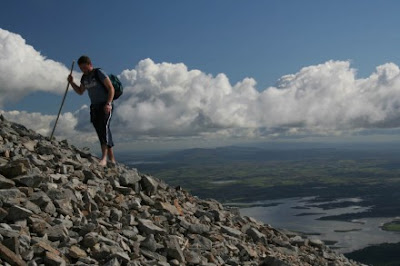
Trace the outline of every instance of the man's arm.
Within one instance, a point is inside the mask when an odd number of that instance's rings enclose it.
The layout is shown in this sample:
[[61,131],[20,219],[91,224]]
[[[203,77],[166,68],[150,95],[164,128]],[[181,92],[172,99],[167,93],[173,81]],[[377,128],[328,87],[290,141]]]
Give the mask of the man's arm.
[[103,82],[104,85],[108,91],[108,96],[107,103],[112,103],[114,97],[115,91],[115,90],[112,84],[110,79],[108,78],[110,77],[106,77]]
[[73,78],[71,74],[68,78],[69,83],[70,83],[74,90],[74,91],[80,95],[82,95],[84,93],[85,89],[83,85],[81,84],[79,87],[73,80]]
[[113,100],[115,92],[115,90],[113,86],[109,77],[106,77],[103,82],[103,83],[106,88],[108,92],[108,96],[107,103],[104,108],[106,112],[106,113],[110,113],[112,109],[112,105],[111,104]]

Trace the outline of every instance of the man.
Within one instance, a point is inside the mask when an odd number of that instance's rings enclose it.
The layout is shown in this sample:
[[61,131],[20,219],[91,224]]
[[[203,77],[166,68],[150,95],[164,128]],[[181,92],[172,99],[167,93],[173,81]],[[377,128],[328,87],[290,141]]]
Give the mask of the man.
[[90,112],[90,118],[98,136],[101,145],[102,155],[99,165],[103,166],[107,166],[107,154],[110,161],[115,164],[116,163],[113,152],[113,146],[114,146],[110,129],[110,122],[113,108],[112,101],[114,96],[115,90],[109,78],[103,70],[94,68],[90,59],[88,56],[81,56],[78,60],[79,67],[83,73],[80,86],[77,85],[74,81],[72,75],[69,74],[68,81],[76,92],[81,95],[87,90],[91,101]]

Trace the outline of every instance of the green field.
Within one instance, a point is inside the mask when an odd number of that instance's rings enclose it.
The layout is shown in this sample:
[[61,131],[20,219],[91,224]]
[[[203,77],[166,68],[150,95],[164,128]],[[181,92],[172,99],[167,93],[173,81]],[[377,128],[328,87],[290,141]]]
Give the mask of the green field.
[[389,231],[400,232],[400,221],[396,221],[398,220],[394,221],[393,221],[389,223],[384,224],[382,227],[383,230]]
[[317,196],[316,202],[347,197],[359,197],[363,199],[362,206],[373,206],[372,210],[368,212],[346,216],[325,217],[324,219],[347,220],[365,217],[394,217],[400,215],[400,207],[394,204],[400,200],[400,150],[364,149],[360,150],[347,148],[337,149],[330,148],[324,149],[271,150],[259,148],[237,147],[226,147],[213,149],[199,149],[185,150],[147,159],[159,163],[130,165],[144,173],[148,173],[166,181],[171,186],[179,186],[202,198],[213,198],[223,202],[240,203],[283,198],[313,196]]

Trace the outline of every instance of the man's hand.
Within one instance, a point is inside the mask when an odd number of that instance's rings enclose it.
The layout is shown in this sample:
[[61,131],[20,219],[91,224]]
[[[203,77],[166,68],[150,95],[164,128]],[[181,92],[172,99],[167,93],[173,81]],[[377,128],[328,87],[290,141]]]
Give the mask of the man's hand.
[[73,77],[74,76],[70,75],[68,77],[68,81],[71,85],[73,82]]
[[110,113],[112,109],[112,105],[107,103],[104,108],[105,113],[108,114]]

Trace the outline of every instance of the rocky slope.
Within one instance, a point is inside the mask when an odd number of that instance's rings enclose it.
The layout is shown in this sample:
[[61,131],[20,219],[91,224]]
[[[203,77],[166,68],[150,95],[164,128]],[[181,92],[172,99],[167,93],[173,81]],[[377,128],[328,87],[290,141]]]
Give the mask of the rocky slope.
[[361,265],[335,253],[318,240],[306,239],[299,235],[278,230],[247,217],[241,217],[237,211],[225,208],[216,201],[198,199],[180,188],[172,188],[160,180],[121,165],[104,168],[97,166],[98,160],[87,151],[78,149],[65,141],[50,140],[20,125],[8,121],[0,117],[0,265],[210,265],[271,265],[275,266],[294,265]]

